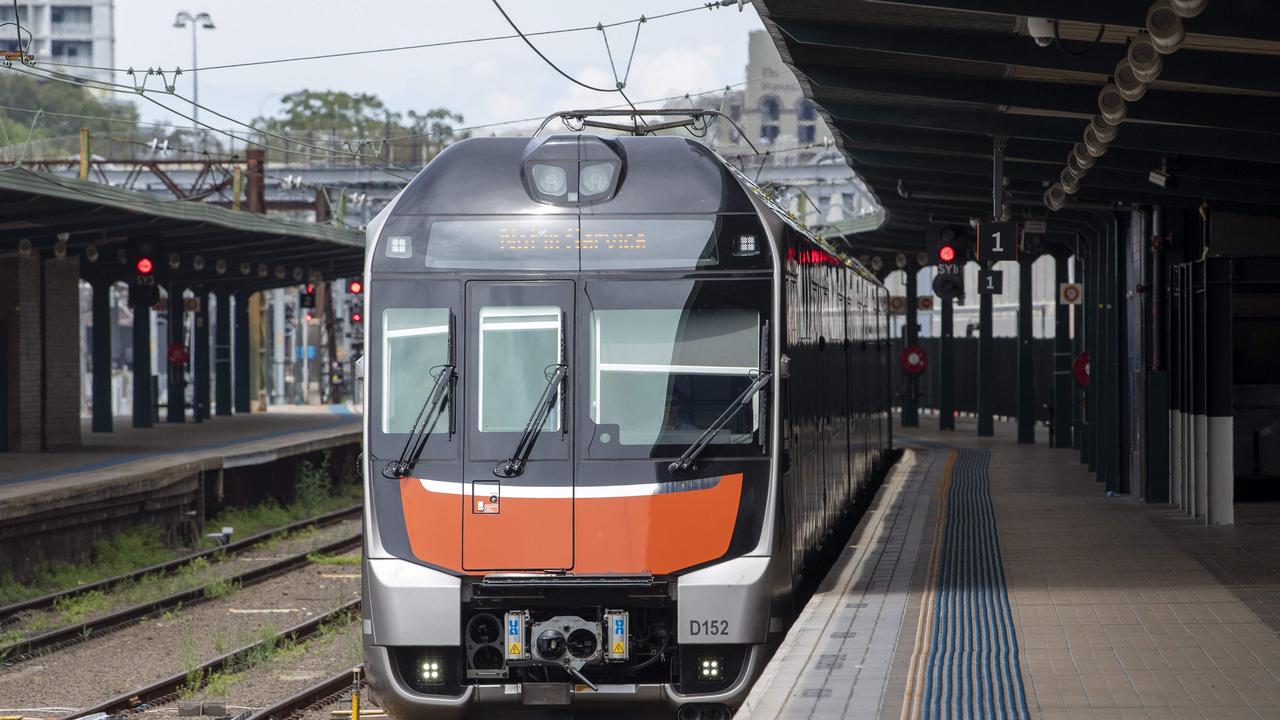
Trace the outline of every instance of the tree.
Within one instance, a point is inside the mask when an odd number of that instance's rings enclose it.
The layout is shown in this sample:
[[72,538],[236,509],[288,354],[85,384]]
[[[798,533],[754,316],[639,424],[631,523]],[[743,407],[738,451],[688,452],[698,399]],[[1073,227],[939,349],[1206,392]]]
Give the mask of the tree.
[[[0,142],[15,159],[26,144],[29,136],[32,142],[43,140],[39,147],[31,146],[32,155],[64,154],[78,147],[78,135],[81,128],[88,128],[93,134],[110,135],[130,135],[134,133],[138,117],[137,109],[130,103],[104,99],[82,87],[52,80],[44,81],[12,72],[0,74],[0,123]],[[45,111],[37,119],[35,110]],[[7,108],[23,108],[28,110],[16,110]]]
[[399,162],[423,163],[459,136],[455,127],[463,121],[463,116],[440,106],[420,114],[414,110],[403,113],[391,110],[377,94],[353,94],[341,91],[317,91],[304,89],[282,96],[280,109],[275,115],[256,118],[254,125],[264,131],[290,138],[292,143],[262,134],[261,141],[269,145],[286,146],[283,161],[288,162],[294,152],[312,159],[316,155],[325,156],[313,146],[333,148],[330,158],[354,153],[365,158]]

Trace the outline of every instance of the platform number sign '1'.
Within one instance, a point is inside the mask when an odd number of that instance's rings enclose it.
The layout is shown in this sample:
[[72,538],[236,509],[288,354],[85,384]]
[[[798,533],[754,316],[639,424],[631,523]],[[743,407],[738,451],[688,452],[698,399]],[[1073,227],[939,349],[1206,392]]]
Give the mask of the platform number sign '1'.
[[1016,223],[1008,222],[984,222],[979,225],[977,254],[978,260],[986,262],[994,262],[1004,260],[1016,260],[1018,256],[1018,227]]
[[978,290],[979,294],[995,295],[1003,292],[1003,275],[1002,271],[982,269],[978,271]]

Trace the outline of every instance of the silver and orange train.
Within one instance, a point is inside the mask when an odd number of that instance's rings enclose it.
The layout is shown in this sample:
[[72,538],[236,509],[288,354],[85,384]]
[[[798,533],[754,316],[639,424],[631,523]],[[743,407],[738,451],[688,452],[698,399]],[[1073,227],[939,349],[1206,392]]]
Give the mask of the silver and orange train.
[[742,700],[792,619],[801,581],[883,465],[891,445],[887,293],[870,272],[803,229],[725,160],[684,137],[572,135],[462,140],[437,156],[374,221],[367,232],[364,434],[365,524],[363,639],[368,680],[381,705],[397,718],[455,717],[524,705],[621,708],[653,701],[682,718],[726,718]]

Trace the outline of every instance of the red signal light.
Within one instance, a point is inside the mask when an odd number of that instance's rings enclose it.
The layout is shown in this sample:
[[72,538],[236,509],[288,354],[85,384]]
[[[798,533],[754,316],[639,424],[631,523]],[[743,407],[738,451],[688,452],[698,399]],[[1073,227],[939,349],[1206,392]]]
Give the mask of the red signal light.
[[944,245],[939,248],[939,257],[942,262],[946,263],[950,263],[954,261],[956,256],[955,250],[952,246]]
[[315,284],[308,283],[305,290],[306,294],[311,295],[315,293]]
[[146,275],[150,274],[153,269],[153,262],[147,257],[141,257],[136,263],[136,268],[139,274]]
[[352,323],[362,323],[362,313],[358,312],[352,312],[350,317]]
[[348,293],[355,295],[361,294],[363,290],[363,283],[359,280],[354,279],[349,281],[347,288]]

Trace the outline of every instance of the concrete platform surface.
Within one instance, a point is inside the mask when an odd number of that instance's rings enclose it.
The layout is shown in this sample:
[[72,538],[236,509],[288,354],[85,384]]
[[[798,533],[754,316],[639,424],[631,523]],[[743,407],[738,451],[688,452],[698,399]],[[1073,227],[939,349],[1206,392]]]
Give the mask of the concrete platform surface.
[[908,448],[836,564],[791,631],[737,718],[1044,718],[1050,720],[1120,718],[1280,718],[1280,504],[1237,504],[1237,526],[1209,528],[1166,505],[1146,505],[1126,496],[1108,498],[1072,451],[1037,445],[1016,445],[1013,425],[997,423],[997,437],[978,439],[972,423],[960,420],[958,432],[940,433],[927,427],[898,430],[897,444]]
[[158,423],[151,429],[130,428],[126,417],[116,423],[118,430],[112,433],[92,433],[86,428],[83,447],[67,451],[0,454],[0,522],[35,496],[49,500],[135,479],[160,478],[263,462],[359,440],[360,430],[359,416],[346,406],[292,406],[259,413],[216,418],[202,423]]

